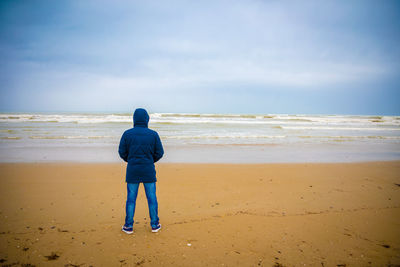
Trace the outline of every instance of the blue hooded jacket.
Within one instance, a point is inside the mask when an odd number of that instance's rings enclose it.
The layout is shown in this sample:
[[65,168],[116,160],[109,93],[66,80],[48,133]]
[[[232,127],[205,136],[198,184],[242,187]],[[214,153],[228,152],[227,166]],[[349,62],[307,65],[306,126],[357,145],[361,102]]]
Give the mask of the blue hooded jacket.
[[126,174],[126,183],[156,182],[156,173],[154,163],[161,159],[164,153],[162,144],[158,133],[148,128],[149,116],[146,110],[141,108],[135,110],[133,118],[134,122],[134,128],[129,129],[124,132],[121,138],[118,151],[121,158],[127,163]]

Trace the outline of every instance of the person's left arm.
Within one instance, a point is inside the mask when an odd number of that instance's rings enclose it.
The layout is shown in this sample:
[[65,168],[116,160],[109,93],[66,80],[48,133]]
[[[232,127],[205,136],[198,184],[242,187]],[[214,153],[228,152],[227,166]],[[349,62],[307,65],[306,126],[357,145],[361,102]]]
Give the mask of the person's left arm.
[[126,162],[128,161],[128,157],[129,151],[127,147],[125,133],[124,133],[121,138],[118,151],[119,152],[119,156]]

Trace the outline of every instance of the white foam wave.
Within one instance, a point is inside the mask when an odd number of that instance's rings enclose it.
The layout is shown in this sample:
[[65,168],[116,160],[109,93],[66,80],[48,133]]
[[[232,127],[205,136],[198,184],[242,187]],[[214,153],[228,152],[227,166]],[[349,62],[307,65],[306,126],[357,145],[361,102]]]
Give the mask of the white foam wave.
[[132,117],[125,115],[116,115],[112,114],[106,115],[99,115],[95,114],[85,115],[86,114],[80,115],[72,115],[68,114],[64,115],[52,114],[53,115],[41,114],[0,114],[0,121],[9,122],[30,122],[67,123],[96,123],[119,122],[128,122],[132,123]]
[[[347,126],[361,126],[365,125],[386,126],[400,126],[400,117],[396,116],[351,116],[329,115],[295,115],[277,114],[255,115],[219,114],[190,114],[184,113],[180,114],[168,113],[155,113],[150,115],[151,119],[150,124],[193,124],[197,123],[204,124],[261,124],[296,125],[321,125],[338,126],[342,125]],[[30,122],[59,123],[77,123],[81,124],[102,123],[132,123],[132,115],[128,114],[0,114],[0,122]]]
[[298,130],[331,130],[360,131],[400,131],[400,128],[393,128],[373,127],[338,127],[320,126],[282,126],[283,129]]
[[111,138],[114,136],[29,136],[30,139],[98,139]]
[[172,136],[164,136],[161,138],[166,139],[265,139],[273,139],[278,138],[276,139],[286,138],[286,136],[284,135],[174,135]]
[[396,140],[400,140],[400,136],[368,136],[370,135],[364,136],[343,136],[339,135],[341,136],[297,136],[297,137],[305,139],[381,139]]

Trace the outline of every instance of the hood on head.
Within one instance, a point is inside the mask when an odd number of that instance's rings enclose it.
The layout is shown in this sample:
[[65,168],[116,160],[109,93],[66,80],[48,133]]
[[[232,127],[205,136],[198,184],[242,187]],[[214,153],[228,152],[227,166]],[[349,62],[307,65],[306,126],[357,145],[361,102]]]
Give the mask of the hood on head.
[[137,126],[148,127],[149,117],[149,116],[146,110],[142,108],[137,108],[139,109],[136,109],[133,116],[134,126]]

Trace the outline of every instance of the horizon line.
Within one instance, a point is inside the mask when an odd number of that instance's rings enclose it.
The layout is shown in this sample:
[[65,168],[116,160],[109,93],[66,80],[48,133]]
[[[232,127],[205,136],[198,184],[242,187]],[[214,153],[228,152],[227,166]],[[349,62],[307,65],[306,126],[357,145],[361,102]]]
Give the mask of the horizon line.
[[[256,113],[252,112],[248,113],[228,112],[222,112],[218,113],[212,112],[149,112],[149,114],[174,114],[197,115],[255,115],[253,116],[262,115],[297,115],[295,116],[301,115],[308,116],[306,115],[323,116],[384,116],[399,117],[400,114],[366,114],[344,113]],[[60,114],[109,114],[122,115],[133,114],[134,111],[73,111],[56,111],[58,110],[50,111],[1,111],[0,109],[0,114],[51,114],[55,115]],[[149,110],[145,108],[147,111]]]

